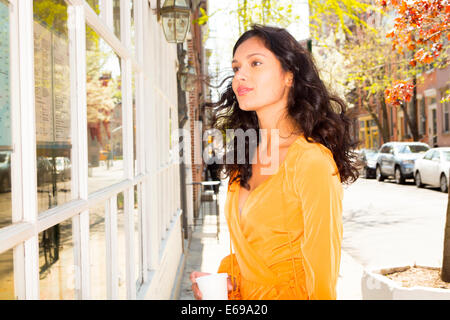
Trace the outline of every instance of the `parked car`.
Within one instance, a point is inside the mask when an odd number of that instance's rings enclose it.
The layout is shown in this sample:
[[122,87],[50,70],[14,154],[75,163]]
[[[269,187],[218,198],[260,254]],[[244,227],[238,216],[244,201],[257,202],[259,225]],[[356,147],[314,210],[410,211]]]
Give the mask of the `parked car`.
[[401,184],[405,183],[405,179],[414,179],[414,166],[415,160],[419,158],[430,149],[429,145],[421,142],[389,142],[382,145],[377,158],[376,167],[376,178],[378,181],[382,181],[387,178],[391,177],[395,178],[396,183]]
[[358,161],[359,159],[361,165],[360,168],[360,173],[362,177],[367,178],[375,178],[376,164],[376,162],[378,154],[378,150],[374,149],[361,149],[358,153]]
[[40,186],[47,184],[52,182],[52,172],[53,172],[52,168],[52,164],[49,159],[48,157],[38,156],[37,159],[37,185]]
[[0,153],[0,192],[4,193],[6,192],[10,192],[11,188],[11,152],[7,151],[3,151],[1,152]]
[[56,157],[55,160],[56,173],[59,180],[63,181],[70,180],[71,178],[71,163],[69,158],[67,157]]
[[437,148],[433,148],[426,152],[423,157],[416,160],[414,168],[414,174],[416,186],[420,188],[425,185],[429,185],[433,187],[439,187],[442,192],[448,192],[448,187],[450,164],[450,147],[441,147]]

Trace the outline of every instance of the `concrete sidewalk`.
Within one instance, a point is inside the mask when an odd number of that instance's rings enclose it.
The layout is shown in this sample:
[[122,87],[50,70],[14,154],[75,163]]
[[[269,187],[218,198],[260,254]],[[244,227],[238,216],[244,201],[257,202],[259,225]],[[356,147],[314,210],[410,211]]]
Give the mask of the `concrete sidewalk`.
[[[229,254],[230,246],[228,228],[223,210],[226,197],[226,182],[222,182],[219,193],[220,223],[220,228],[219,239],[216,238],[217,219],[215,215],[205,215],[203,225],[196,226],[194,230],[189,248],[187,248],[185,265],[182,276],[179,300],[190,300],[194,299],[191,289],[191,284],[189,276],[192,271],[198,271],[214,273],[216,272],[223,257]],[[340,272],[337,288],[337,296],[338,300],[361,300],[361,280],[363,269],[350,255],[342,250]]]

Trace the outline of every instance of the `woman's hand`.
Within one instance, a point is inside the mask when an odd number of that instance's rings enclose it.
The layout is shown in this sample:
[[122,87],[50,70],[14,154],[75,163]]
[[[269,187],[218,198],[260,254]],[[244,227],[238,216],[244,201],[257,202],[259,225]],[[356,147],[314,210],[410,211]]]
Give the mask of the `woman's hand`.
[[[202,300],[202,295],[200,289],[199,291],[198,285],[196,282],[196,278],[203,276],[210,275],[211,273],[200,272],[198,271],[193,271],[190,275],[190,279],[192,283],[191,289],[192,289],[194,296],[196,300]],[[233,286],[230,277],[228,277],[227,280],[228,286],[227,284],[228,293],[232,291],[233,290]]]

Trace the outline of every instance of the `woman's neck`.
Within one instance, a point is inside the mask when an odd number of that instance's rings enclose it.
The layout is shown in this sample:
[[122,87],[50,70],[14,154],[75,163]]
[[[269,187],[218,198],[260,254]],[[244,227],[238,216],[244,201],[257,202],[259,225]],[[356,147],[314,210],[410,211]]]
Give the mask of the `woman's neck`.
[[[291,119],[287,115],[285,109],[277,110],[273,108],[265,108],[265,110],[256,110],[259,124],[259,129],[262,130],[261,137],[261,143],[268,148],[270,148],[272,140],[274,141],[278,141],[280,145],[289,140],[295,132],[295,125]],[[277,139],[272,139],[276,135]]]

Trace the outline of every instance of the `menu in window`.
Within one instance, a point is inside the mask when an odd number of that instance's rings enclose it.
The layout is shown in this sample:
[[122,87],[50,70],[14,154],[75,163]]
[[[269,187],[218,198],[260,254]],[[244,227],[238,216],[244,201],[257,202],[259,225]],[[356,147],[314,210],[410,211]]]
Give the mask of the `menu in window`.
[[11,147],[11,123],[10,92],[10,84],[9,71],[10,67],[9,56],[9,6],[0,1],[0,147]]
[[52,96],[53,96],[52,87],[52,77],[51,32],[39,24],[40,23],[34,22],[34,36],[35,58],[35,97],[36,119],[36,138],[37,142],[53,142],[53,130],[54,132],[53,123]]

